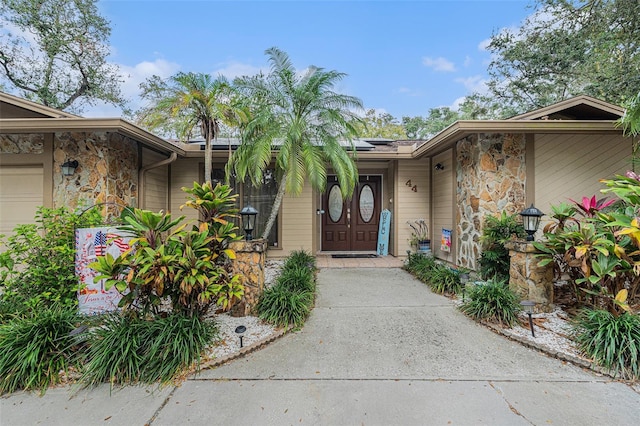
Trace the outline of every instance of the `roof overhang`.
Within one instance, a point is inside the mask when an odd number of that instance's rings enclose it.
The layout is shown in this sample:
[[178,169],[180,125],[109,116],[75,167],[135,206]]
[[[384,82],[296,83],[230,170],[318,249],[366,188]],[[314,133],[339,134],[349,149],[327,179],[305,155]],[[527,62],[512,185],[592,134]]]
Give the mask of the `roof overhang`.
[[613,121],[585,121],[563,120],[485,120],[483,121],[458,121],[448,127],[431,139],[417,148],[412,154],[411,158],[419,158],[423,156],[435,154],[449,148],[456,142],[472,134],[485,133],[485,134],[500,133],[541,134],[556,134],[560,133],[583,134],[622,134],[622,129]]
[[154,134],[150,133],[127,121],[119,118],[27,118],[23,119],[0,119],[0,134],[28,133],[49,133],[72,132],[114,132],[133,139],[145,145],[164,152],[174,152],[182,156],[186,155],[184,149],[170,143]]
[[625,109],[619,106],[585,95],[581,95],[555,103],[546,107],[515,116],[510,118],[510,120],[539,120],[556,113],[560,113],[573,110],[577,112],[582,111],[590,111],[593,113],[598,113],[603,118],[610,118],[605,116],[610,116],[613,120],[621,117],[625,114]]
[[69,118],[77,118],[79,116],[53,108],[18,97],[4,92],[0,92],[0,102],[11,106],[12,107],[42,115],[46,117],[55,118],[60,118],[64,117]]

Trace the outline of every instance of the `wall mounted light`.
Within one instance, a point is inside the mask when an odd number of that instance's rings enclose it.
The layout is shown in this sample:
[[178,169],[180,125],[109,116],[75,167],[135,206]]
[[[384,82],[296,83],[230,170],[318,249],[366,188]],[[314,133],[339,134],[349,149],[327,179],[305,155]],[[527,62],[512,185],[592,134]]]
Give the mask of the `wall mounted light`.
[[523,221],[523,226],[528,235],[527,235],[526,241],[534,241],[534,235],[538,229],[541,217],[545,214],[535,207],[532,203],[531,206],[520,213],[522,217]]
[[445,166],[441,163],[437,163],[434,168],[436,169],[434,170],[440,171],[445,169]]
[[61,165],[61,169],[63,176],[72,176],[79,165],[78,161],[76,160],[68,160]]

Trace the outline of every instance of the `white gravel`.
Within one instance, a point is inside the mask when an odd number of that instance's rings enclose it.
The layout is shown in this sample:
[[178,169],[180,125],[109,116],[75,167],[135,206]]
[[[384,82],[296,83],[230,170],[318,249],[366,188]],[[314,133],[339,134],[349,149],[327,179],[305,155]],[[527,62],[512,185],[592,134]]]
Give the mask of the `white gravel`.
[[576,347],[574,342],[570,339],[571,325],[565,312],[559,309],[557,309],[550,313],[538,313],[532,315],[534,325],[535,339],[532,335],[527,314],[521,312],[522,325],[517,325],[510,329],[505,329],[503,332],[508,335],[517,336],[536,344],[538,346],[546,349],[553,353],[557,352],[562,353],[571,357],[587,360],[579,351]]

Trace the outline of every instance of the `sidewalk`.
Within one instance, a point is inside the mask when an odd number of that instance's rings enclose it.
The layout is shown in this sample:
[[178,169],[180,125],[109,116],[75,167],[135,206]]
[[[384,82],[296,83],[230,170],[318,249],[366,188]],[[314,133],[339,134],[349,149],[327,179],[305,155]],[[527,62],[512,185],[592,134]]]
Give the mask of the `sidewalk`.
[[313,313],[301,331],[288,334],[260,350],[189,379],[180,386],[154,392],[140,387],[128,387],[109,395],[108,385],[71,396],[68,389],[51,390],[43,397],[21,393],[0,399],[0,424],[165,425],[192,424],[266,425],[305,424],[338,425],[421,425],[425,424],[560,425],[634,425],[640,415],[640,395],[626,385],[549,357],[497,335],[461,314],[449,299],[431,293],[426,286],[398,268],[333,268],[321,270],[318,276],[318,299]]

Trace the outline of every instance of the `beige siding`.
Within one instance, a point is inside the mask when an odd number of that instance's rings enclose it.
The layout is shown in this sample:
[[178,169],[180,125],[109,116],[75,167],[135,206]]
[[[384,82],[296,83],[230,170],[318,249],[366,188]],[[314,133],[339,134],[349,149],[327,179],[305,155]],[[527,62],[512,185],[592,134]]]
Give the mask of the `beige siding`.
[[195,181],[201,183],[200,169],[201,159],[195,158],[179,158],[176,162],[172,163],[171,168],[170,209],[174,217],[178,217],[184,215],[187,219],[196,221],[198,218],[197,210],[186,207],[180,212],[180,206],[184,204],[186,200],[186,193],[180,188],[185,187],[192,188]]
[[[440,249],[441,245],[442,229],[448,229],[453,231],[455,228],[453,213],[454,205],[454,194],[453,190],[454,176],[454,167],[452,159],[452,151],[449,150],[432,158],[432,166],[439,163],[444,166],[444,170],[437,170],[433,169],[432,200],[433,204],[432,213],[433,215],[431,232],[432,236],[432,251],[435,256],[444,260],[451,261],[454,259],[453,252],[456,248],[452,246],[452,252],[445,252]],[[455,236],[452,234],[452,240],[455,241]]]
[[535,156],[535,206],[548,215],[552,212],[551,205],[556,205],[562,202],[570,202],[569,199],[579,200],[584,196],[604,197],[599,191],[605,187],[598,180],[612,177],[616,174],[622,174],[630,168],[631,148],[631,139],[620,136],[608,135],[569,135],[547,134],[545,135],[536,135],[534,144]]
[[[146,172],[145,177],[144,197],[143,204],[144,208],[155,212],[169,210],[169,165],[157,167],[151,169]],[[142,149],[142,162],[144,167],[167,159],[167,156],[147,149]]]
[[312,246],[313,223],[315,212],[313,209],[313,192],[311,186],[307,183],[304,187],[302,194],[296,197],[287,195],[284,197],[281,208],[281,212],[280,249],[270,249],[268,253],[268,257],[287,257],[292,251],[299,250],[305,250],[311,253],[316,253]]
[[8,236],[17,225],[35,223],[35,214],[38,207],[43,205],[43,168],[40,166],[28,166],[22,167],[2,166],[0,169],[0,233]]
[[[407,224],[408,221],[424,218],[429,224],[431,218],[429,217],[430,205],[429,192],[430,184],[430,163],[428,158],[417,160],[399,160],[397,164],[397,180],[396,191],[394,201],[395,206],[394,210],[397,216],[395,221],[392,217],[392,222],[397,224],[397,256],[405,256],[407,251],[411,249],[408,241],[411,235],[411,230]],[[434,236],[432,228],[430,229],[432,241]]]

